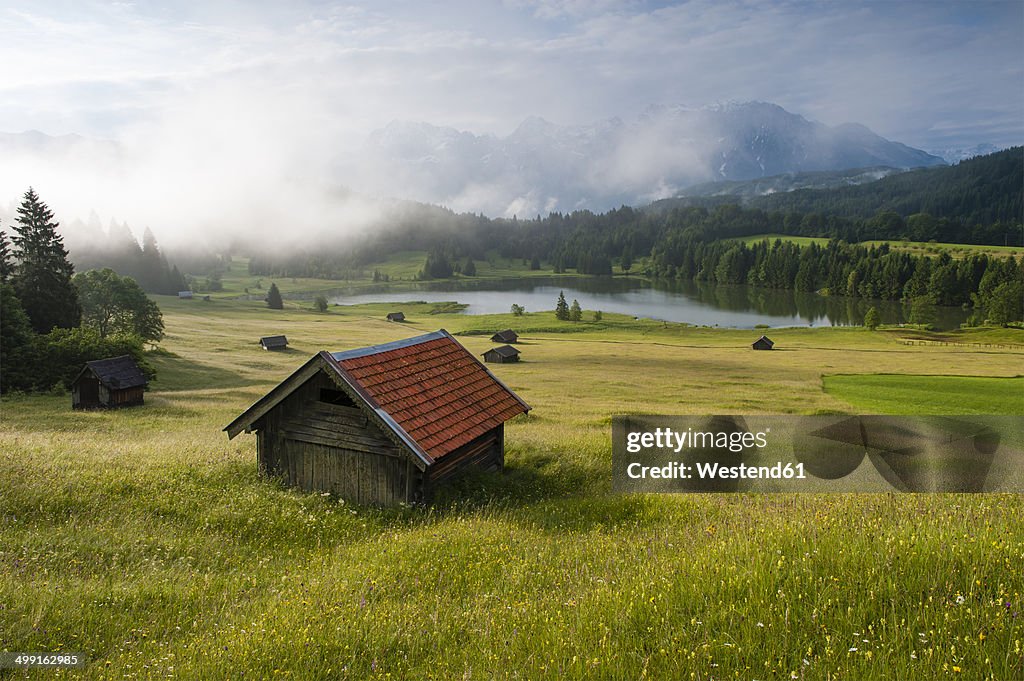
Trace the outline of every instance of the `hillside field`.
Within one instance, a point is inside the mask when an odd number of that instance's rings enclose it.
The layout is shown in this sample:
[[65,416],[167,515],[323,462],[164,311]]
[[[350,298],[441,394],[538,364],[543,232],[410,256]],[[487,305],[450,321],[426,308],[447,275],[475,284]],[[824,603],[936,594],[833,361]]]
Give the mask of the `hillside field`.
[[[878,246],[888,243],[892,250],[907,252],[915,256],[937,256],[946,251],[954,259],[983,254],[996,258],[1018,257],[1024,250],[1019,247],[952,243],[922,242],[899,240],[873,240],[861,242],[865,247]],[[823,247],[828,244],[829,239],[822,237],[811,237],[791,236],[780,234],[760,234],[736,239],[748,244],[756,243],[767,239],[773,242],[777,239],[795,243],[800,246],[806,246],[814,242]]]
[[[771,330],[777,350],[755,354],[748,346],[761,332],[702,328],[607,314],[601,322],[559,323],[550,312],[486,316],[431,314],[435,305],[403,305],[408,324],[383,321],[393,305],[334,307],[319,315],[305,302],[286,301],[285,311],[270,311],[261,302],[224,299],[183,301],[158,295],[168,335],[148,360],[159,372],[143,407],[117,412],[72,412],[68,395],[4,397],[0,422],[0,650],[81,652],[91,659],[85,670],[32,672],[34,678],[570,679],[1007,679],[1024,677],[1024,498],[1020,495],[801,494],[614,495],[610,490],[610,416],[620,413],[1024,413],[1024,330],[972,329],[941,336],[962,344],[904,345],[901,329],[811,328]],[[522,363],[488,366],[534,409],[506,425],[506,471],[466,476],[442,492],[433,508],[355,508],[331,497],[299,493],[257,476],[254,436],[228,441],[221,428],[318,350],[342,350],[421,334],[444,327],[477,355],[490,347],[489,333],[510,326],[521,333]],[[258,337],[284,333],[292,346],[280,354],[260,350]]]

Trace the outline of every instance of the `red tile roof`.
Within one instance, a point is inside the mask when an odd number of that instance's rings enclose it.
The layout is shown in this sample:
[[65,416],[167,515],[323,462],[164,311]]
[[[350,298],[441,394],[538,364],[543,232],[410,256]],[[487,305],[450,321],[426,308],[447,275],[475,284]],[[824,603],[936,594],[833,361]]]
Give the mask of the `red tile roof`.
[[424,450],[436,460],[517,415],[528,411],[529,407],[497,379],[468,351],[446,332],[442,331],[402,341],[348,352],[334,353],[333,357],[351,378]]

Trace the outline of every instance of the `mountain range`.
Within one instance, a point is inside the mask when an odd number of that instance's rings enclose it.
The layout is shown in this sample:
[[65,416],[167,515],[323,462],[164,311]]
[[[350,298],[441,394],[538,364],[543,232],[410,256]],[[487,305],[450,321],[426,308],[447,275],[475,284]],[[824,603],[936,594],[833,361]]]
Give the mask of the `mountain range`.
[[[696,108],[677,106],[651,106],[629,122],[614,117],[589,125],[559,125],[535,116],[527,118],[507,136],[481,134],[419,122],[396,121],[367,135],[361,147],[336,149],[331,167],[309,169],[310,178],[295,178],[308,184],[343,186],[364,196],[396,198],[442,205],[459,212],[477,212],[496,217],[526,216],[586,209],[598,212],[624,205],[640,206],[661,199],[703,192],[753,194],[788,191],[797,187],[856,184],[906,169],[946,164],[943,158],[882,137],[856,122],[830,127],[766,102],[743,102]],[[143,149],[128,155],[118,142],[68,135],[53,137],[37,132],[0,135],[0,153],[30,174],[32,166],[20,162],[27,158],[71,168],[74,160],[89,174],[119,167],[122,173],[135,173],[134,166],[150,158]],[[989,151],[990,144],[942,151],[951,161]],[[246,166],[229,179],[239,183],[251,174]],[[807,176],[811,173],[845,171],[838,177]],[[273,157],[259,157],[260,163],[274,167]],[[739,187],[708,183],[751,183]],[[148,169],[150,174],[165,172],[159,167]],[[204,150],[197,150],[197,163],[201,163]],[[19,178],[26,186],[37,179]]]

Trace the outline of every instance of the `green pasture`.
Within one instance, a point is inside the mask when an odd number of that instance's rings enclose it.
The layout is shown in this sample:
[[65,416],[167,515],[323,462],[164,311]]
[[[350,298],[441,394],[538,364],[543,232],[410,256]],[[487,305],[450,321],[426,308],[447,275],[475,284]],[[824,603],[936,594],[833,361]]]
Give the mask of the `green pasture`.
[[[385,322],[390,305],[336,306],[319,315],[303,300],[274,312],[258,301],[159,298],[168,337],[148,359],[159,372],[143,407],[117,412],[72,412],[68,395],[4,397],[0,408],[0,650],[81,652],[91,659],[85,670],[29,672],[29,678],[564,679],[1021,679],[1024,652],[1024,501],[1020,495],[617,495],[610,492],[610,416],[619,413],[1020,413],[1024,331],[980,329],[941,335],[913,332],[918,339],[954,340],[961,345],[904,345],[906,331],[827,328],[771,330],[777,350],[756,353],[748,346],[761,332],[701,328],[608,314],[599,322],[558,322],[550,312],[478,317],[442,312],[433,304],[404,305],[408,323]],[[254,436],[226,440],[222,427],[319,349],[342,350],[425,333],[444,327],[478,355],[490,347],[489,334],[510,326],[521,333],[522,363],[489,367],[534,409],[506,425],[506,471],[466,476],[444,490],[432,508],[374,509],[287,489],[256,474]],[[280,354],[260,350],[259,336],[284,333],[292,346]]]
[[[902,240],[872,240],[861,243],[865,246],[879,246],[886,243],[894,250],[904,251],[917,255],[937,256],[946,251],[954,260],[972,255],[986,254],[991,257],[1017,257],[1024,253],[1024,249],[1019,247],[929,242],[918,242]],[[794,243],[802,247],[815,243],[821,246],[827,245],[829,238],[793,236],[778,234],[763,234],[743,237],[736,240],[749,244],[766,240],[773,242],[777,239]]]
[[[426,251],[400,251],[389,255],[385,259],[364,265],[348,273],[342,278],[329,280],[305,277],[251,275],[248,270],[249,258],[233,256],[221,278],[222,291],[208,294],[213,298],[236,298],[248,294],[255,300],[263,300],[271,283],[275,283],[284,296],[299,295],[310,297],[319,292],[344,289],[356,292],[366,292],[385,284],[372,281],[375,270],[386,276],[388,290],[414,290],[422,283],[419,277],[427,256]],[[551,263],[541,262],[541,270],[531,270],[529,261],[525,262],[520,259],[502,257],[495,252],[488,252],[484,259],[473,260],[478,273],[471,278],[456,273],[450,281],[481,281],[513,278],[517,279],[554,276]],[[557,275],[561,277],[581,276],[573,271]],[[207,275],[194,274],[201,284]],[[622,275],[621,269],[615,266],[615,274]]]
[[1004,414],[1024,416],[1024,377],[920,376],[865,374],[861,375],[840,375],[824,377],[825,391],[860,408],[866,413],[893,414]]

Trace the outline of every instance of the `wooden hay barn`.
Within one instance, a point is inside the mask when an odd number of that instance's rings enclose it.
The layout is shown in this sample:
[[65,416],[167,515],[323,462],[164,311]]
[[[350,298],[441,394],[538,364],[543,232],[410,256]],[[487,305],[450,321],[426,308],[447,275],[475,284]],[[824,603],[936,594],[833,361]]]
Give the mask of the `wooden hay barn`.
[[308,491],[330,492],[356,503],[389,505],[429,500],[436,484],[468,467],[500,471],[504,462],[504,422],[531,408],[495,377],[444,329],[433,333],[381,345],[336,353],[320,352],[224,428],[230,439],[242,432],[257,432],[257,463],[264,474],[283,477],[289,485]]
[[263,337],[259,340],[261,347],[265,350],[282,350],[287,348],[288,342],[285,335],[278,335]]
[[492,342],[499,343],[511,343],[513,344],[518,342],[518,336],[515,331],[507,328],[506,330],[500,331],[493,335],[490,339]]
[[85,366],[72,383],[72,409],[119,408],[144,404],[143,393],[148,381],[145,375],[133,358],[127,355],[117,357],[86,362]]
[[774,342],[770,340],[767,336],[763,335],[751,345],[754,350],[773,350]]
[[386,315],[387,321],[394,322],[402,322],[407,321],[403,312],[391,312]]
[[519,350],[508,345],[493,348],[483,354],[484,360],[489,363],[503,363],[518,362],[520,353]]

